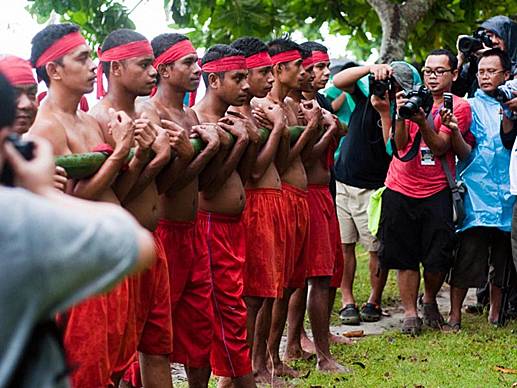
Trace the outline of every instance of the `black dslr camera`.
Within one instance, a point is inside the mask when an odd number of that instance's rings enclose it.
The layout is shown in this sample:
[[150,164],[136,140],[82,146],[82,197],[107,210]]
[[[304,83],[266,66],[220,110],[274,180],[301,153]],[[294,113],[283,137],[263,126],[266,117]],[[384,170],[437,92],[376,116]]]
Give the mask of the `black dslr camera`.
[[386,92],[390,93],[393,89],[393,83],[391,78],[390,78],[383,80],[376,80],[374,74],[369,74],[369,89],[371,94],[381,98],[384,98]]
[[[7,136],[6,141],[11,142],[16,150],[27,160],[33,159],[34,155],[34,142],[22,140],[20,136],[16,134],[11,134]],[[12,168],[9,163],[6,163],[0,175],[0,182],[7,186],[14,186],[14,172]]]
[[427,115],[431,111],[433,104],[433,98],[431,93],[426,87],[422,85],[417,90],[405,91],[403,96],[408,99],[404,105],[400,107],[398,112],[399,116],[405,119],[408,119],[418,112],[421,107]]
[[488,35],[486,30],[481,29],[477,31],[471,36],[466,36],[461,38],[458,43],[458,47],[461,52],[467,57],[473,53],[483,48],[483,46],[489,47],[493,47],[493,43]]

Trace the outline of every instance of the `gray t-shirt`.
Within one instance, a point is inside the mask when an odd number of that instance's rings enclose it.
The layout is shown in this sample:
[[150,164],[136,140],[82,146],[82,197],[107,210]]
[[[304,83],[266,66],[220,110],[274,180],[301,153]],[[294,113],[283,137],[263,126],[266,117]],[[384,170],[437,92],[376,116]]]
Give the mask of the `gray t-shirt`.
[[[84,298],[108,288],[128,273],[135,263],[138,253],[135,222],[121,211],[111,210],[103,217],[73,213],[25,190],[0,187],[0,388],[7,384],[25,347],[35,325],[50,318]],[[31,368],[24,373],[24,387],[68,387],[67,378],[56,384],[56,376],[64,371],[64,362],[59,351],[59,346],[53,338],[42,339],[44,354],[39,355]]]

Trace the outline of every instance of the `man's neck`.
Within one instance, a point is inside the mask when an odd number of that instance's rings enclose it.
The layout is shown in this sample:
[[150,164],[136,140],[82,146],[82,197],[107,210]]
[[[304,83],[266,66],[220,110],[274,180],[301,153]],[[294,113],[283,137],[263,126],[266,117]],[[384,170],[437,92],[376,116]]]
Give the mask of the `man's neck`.
[[300,102],[304,99],[304,97],[302,91],[299,89],[294,89],[289,92],[289,97],[290,97],[295,101],[299,103]]
[[208,117],[211,117],[219,119],[223,117],[230,106],[224,102],[213,92],[207,91],[204,97],[197,106],[199,112]]
[[177,90],[168,85],[159,85],[156,93],[153,99],[156,99],[159,103],[165,107],[179,110],[183,110],[184,104],[184,99],[187,92],[186,90]]
[[316,98],[317,92],[315,89],[314,91],[308,92],[304,92],[302,93],[304,98],[307,100],[312,100]]
[[118,85],[112,83],[109,87],[107,95],[105,97],[113,109],[117,110],[121,110],[128,114],[130,117],[134,118],[135,114],[135,101],[137,96],[129,93],[125,89]]
[[291,88],[284,84],[283,84],[277,80],[276,79],[271,90],[268,95],[272,100],[279,102],[283,102],[291,90]]
[[63,112],[63,113],[75,115],[81,98],[84,94],[74,94],[74,92],[60,87],[53,87],[51,83],[46,97],[47,103]]
[[443,93],[439,95],[433,95],[433,104],[434,106],[438,106],[442,105],[444,100]]

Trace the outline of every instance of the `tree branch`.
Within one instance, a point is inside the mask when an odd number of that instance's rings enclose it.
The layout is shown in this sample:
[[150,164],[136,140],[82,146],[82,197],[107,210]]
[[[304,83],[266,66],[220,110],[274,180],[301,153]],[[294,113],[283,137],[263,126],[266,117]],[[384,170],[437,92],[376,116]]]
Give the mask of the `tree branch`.
[[405,22],[409,31],[422,19],[435,4],[436,0],[409,0],[400,7],[401,13],[401,17]]

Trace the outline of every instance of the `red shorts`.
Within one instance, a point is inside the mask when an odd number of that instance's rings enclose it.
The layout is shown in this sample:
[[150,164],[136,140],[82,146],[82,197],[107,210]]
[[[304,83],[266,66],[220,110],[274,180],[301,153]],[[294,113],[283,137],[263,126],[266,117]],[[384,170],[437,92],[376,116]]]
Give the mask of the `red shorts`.
[[[169,272],[164,248],[161,242],[155,234],[155,246],[157,259],[153,267],[131,278],[135,293],[135,316],[128,318],[128,327],[134,326],[136,342],[132,342],[132,338],[123,339],[122,351],[119,355],[118,363],[114,370],[115,374],[126,370],[124,377],[125,381],[139,382],[140,376],[136,351],[151,355],[169,355],[172,351],[172,327],[169,280]],[[129,319],[134,319],[134,325]]]
[[337,240],[336,249],[336,261],[333,275],[331,279],[330,286],[332,288],[339,288],[341,285],[344,269],[344,259],[343,255],[340,235],[339,224],[338,224],[335,232],[336,234],[336,242]]
[[333,276],[336,262],[336,252],[335,229],[337,222],[336,214],[333,201],[328,186],[320,185],[309,185],[307,201],[309,206],[310,222],[307,252],[309,259],[307,265],[307,277]]
[[282,295],[284,271],[284,265],[285,223],[282,210],[283,205],[281,189],[262,188],[260,189],[246,189],[246,207],[243,214],[243,223],[245,227],[246,245],[246,259],[244,269],[244,295],[257,297],[274,298]]
[[307,264],[307,246],[309,227],[309,211],[307,199],[307,191],[282,182],[282,190],[283,196],[286,227],[286,241],[285,245],[286,249],[285,261],[284,284],[285,288],[305,288]]
[[108,352],[107,325],[107,303],[105,294],[87,299],[64,314],[60,314],[57,319],[58,323],[63,329],[63,341],[68,365],[70,369],[71,387],[76,388],[105,387],[110,384],[110,366]]
[[239,215],[235,217],[199,211],[196,226],[198,235],[207,246],[212,278],[214,317],[214,336],[211,348],[211,366],[215,375],[226,377],[240,377],[251,373],[250,350],[246,341],[247,331],[246,327],[247,315],[246,307],[242,297],[243,289],[243,273],[245,258],[245,242],[244,229]]
[[210,367],[210,346],[213,336],[213,323],[212,288],[210,268],[207,247],[196,234],[195,222],[177,222],[165,220],[161,220],[155,233],[163,243],[169,266],[170,294],[173,331],[173,351],[170,358],[172,362],[180,363],[195,368]]

